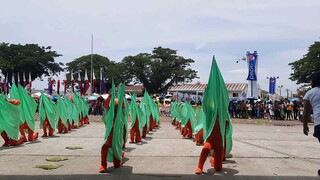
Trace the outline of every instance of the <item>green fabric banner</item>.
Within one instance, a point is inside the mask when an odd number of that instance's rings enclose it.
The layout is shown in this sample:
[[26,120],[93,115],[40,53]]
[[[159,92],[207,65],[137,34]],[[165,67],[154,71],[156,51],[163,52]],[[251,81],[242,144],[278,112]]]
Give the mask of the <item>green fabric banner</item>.
[[[68,117],[67,112],[67,106],[65,102],[60,96],[59,94],[57,97],[57,120],[61,119],[61,120],[65,127],[68,127],[67,121]],[[58,123],[57,124],[58,126]]]
[[196,108],[195,111],[195,125],[194,132],[195,134],[199,132],[203,127],[203,124],[205,120],[205,115],[203,111],[202,107],[200,108]]
[[48,97],[42,93],[41,92],[39,108],[40,122],[40,128],[44,127],[43,126],[43,123],[47,117],[51,127],[55,130],[56,126],[56,120],[55,122],[56,114],[56,106],[52,100]]
[[[204,125],[204,134],[205,140],[209,137],[213,129],[217,119],[219,120],[220,128],[220,132],[222,136],[223,137],[225,136],[226,126],[226,121],[230,121],[230,117],[228,115],[228,110],[229,98],[227,89],[225,83],[218,67],[214,55],[213,57],[211,69],[211,70],[208,82],[206,89],[204,93],[203,102],[203,109],[206,116],[206,119]],[[223,138],[222,137],[223,146],[224,148],[225,143]]]
[[4,131],[7,133],[8,137],[12,138],[10,139],[18,140],[19,138],[19,128],[20,114],[20,110],[19,106],[14,105],[7,101],[6,100],[4,95],[0,94],[0,133]]

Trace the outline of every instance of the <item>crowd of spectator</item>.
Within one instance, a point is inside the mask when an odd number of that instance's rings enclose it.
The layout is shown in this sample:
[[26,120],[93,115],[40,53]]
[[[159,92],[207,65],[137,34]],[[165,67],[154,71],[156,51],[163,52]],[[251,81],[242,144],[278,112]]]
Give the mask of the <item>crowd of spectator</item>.
[[230,101],[229,106],[229,113],[232,118],[242,118],[246,119],[251,118],[251,119],[256,118],[270,119],[279,120],[301,120],[302,115],[303,111],[303,105],[300,101],[296,100],[292,102],[291,101],[287,99],[283,99],[285,100],[267,101],[256,101],[252,100],[248,101]]

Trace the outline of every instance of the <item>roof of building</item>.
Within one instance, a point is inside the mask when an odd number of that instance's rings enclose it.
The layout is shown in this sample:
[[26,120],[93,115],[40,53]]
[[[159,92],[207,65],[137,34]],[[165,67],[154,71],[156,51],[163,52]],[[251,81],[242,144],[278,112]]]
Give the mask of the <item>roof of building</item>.
[[136,85],[134,86],[125,86],[125,91],[128,92],[142,92],[144,88],[143,85]]
[[[176,85],[172,86],[167,90],[172,92],[179,91],[190,92],[194,92],[198,91],[200,92],[204,92],[207,85],[208,84],[186,84],[182,85]],[[230,91],[243,91],[247,88],[247,84],[245,83],[226,83],[227,90]]]
[[[176,85],[169,87],[168,91],[173,92],[179,91],[188,92],[196,92],[196,91],[200,92],[204,92],[207,85],[208,84],[184,84],[182,85]],[[226,83],[227,90],[230,91],[244,91],[247,87],[248,85],[245,83]],[[134,86],[125,86],[125,91],[128,92],[142,92],[144,88],[142,85],[136,85]]]

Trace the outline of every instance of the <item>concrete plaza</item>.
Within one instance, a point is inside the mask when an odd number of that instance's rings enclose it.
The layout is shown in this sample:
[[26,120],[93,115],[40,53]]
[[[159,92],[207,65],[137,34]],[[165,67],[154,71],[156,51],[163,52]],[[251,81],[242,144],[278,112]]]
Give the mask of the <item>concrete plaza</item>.
[[[0,147],[0,179],[109,179],[187,179],[319,179],[316,175],[320,165],[320,144],[311,134],[307,137],[302,132],[302,126],[277,126],[250,124],[234,124],[233,147],[231,154],[224,163],[222,172],[216,172],[210,165],[208,157],[204,167],[205,174],[199,175],[194,174],[202,147],[197,145],[191,140],[182,138],[180,134],[168,121],[163,121],[159,128],[148,134],[141,144],[126,144],[124,163],[121,168],[115,169],[112,163],[108,163],[110,173],[102,174],[98,172],[100,161],[100,149],[103,141],[105,128],[103,122],[92,122],[67,134],[56,134],[51,138],[40,138],[34,142],[28,142],[16,147]],[[51,156],[66,157],[68,160],[55,163],[64,165],[58,169],[46,170],[35,168],[36,165],[52,163],[45,160]],[[67,146],[78,146],[84,148],[75,150],[66,149]],[[38,129],[40,125],[36,122],[37,131],[42,135],[42,131]],[[314,130],[311,124],[310,131]],[[2,138],[0,143],[4,144]]]

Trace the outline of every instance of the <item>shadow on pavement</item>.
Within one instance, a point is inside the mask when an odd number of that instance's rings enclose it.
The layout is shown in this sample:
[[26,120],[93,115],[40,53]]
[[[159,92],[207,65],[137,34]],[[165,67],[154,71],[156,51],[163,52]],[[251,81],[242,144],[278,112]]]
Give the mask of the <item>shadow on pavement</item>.
[[109,179],[115,179],[132,180],[130,179],[139,180],[147,180],[151,179],[160,180],[174,180],[179,179],[184,180],[193,179],[224,180],[257,180],[255,179],[264,180],[309,180],[318,179],[318,177],[294,176],[234,176],[214,175],[210,174],[202,175],[178,175],[180,174],[175,175],[153,174],[132,174],[132,167],[128,166],[123,166],[122,168],[114,169],[109,168],[111,173],[101,174],[93,174],[71,175],[0,175],[0,180],[44,180],[42,179],[49,180],[79,180],[86,179],[84,180],[92,179],[97,180],[104,179],[102,180]]

